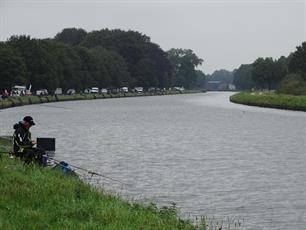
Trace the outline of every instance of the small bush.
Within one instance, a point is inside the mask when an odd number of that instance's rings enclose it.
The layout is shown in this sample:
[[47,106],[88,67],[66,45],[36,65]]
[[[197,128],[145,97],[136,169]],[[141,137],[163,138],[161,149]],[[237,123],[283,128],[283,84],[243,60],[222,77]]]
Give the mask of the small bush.
[[284,94],[301,95],[306,95],[306,82],[302,79],[300,75],[296,74],[289,74],[281,81],[278,93]]

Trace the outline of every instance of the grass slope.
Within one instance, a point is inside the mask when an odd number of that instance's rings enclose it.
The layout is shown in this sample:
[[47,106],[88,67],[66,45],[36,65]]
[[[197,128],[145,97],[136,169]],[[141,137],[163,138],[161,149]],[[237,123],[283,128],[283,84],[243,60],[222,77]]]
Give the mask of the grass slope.
[[230,97],[230,101],[236,103],[255,106],[266,107],[282,109],[293,110],[302,111],[306,111],[306,96],[300,96],[288,95],[269,93],[263,94],[255,93],[251,93],[241,92],[243,93],[238,93]]
[[[19,159],[10,159],[7,154],[2,154],[0,161],[0,229],[74,229],[114,229],[112,230],[124,229],[196,229],[189,221],[180,220],[177,216],[175,208],[165,208],[158,209],[155,205],[145,206],[137,204],[131,204],[113,195],[102,192],[95,189],[84,183],[76,177],[67,176],[58,171],[33,165],[24,165]],[[9,149],[11,144],[6,140],[0,139],[0,151]]]

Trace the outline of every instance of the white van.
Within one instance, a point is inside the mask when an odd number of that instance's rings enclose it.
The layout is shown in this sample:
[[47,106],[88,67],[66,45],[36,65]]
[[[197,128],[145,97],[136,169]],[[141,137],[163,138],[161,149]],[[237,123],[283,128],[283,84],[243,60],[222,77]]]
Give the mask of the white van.
[[92,87],[91,89],[91,93],[99,93],[99,88],[97,87]]

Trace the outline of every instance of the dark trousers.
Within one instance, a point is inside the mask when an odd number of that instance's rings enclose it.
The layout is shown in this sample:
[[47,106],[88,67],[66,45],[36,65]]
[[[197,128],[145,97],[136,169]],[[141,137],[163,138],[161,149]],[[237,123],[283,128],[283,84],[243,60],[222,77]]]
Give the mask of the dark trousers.
[[21,156],[20,156],[24,161],[26,164],[30,164],[32,162],[36,163],[43,166],[45,165],[45,163],[43,155],[45,155],[45,150],[40,148],[27,148],[29,149],[24,149],[24,150]]

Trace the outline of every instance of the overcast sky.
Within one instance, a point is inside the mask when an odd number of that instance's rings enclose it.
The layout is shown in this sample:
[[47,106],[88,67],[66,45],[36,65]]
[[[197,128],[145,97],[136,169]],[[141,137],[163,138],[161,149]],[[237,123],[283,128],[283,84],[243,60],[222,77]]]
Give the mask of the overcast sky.
[[163,50],[167,51],[171,48],[177,48],[192,49],[204,62],[200,69],[207,73],[211,73],[217,69],[233,70],[243,64],[252,63],[257,57],[269,57],[278,58],[282,55],[286,56],[306,39],[306,0],[269,0],[265,1],[259,0],[246,0],[242,1],[236,0],[211,1],[199,0],[168,0],[164,1],[158,0],[115,0],[109,1],[101,0],[0,0],[0,40],[5,41],[12,35],[29,35],[35,38],[42,38],[53,37],[64,28],[84,28],[87,32],[106,28],[138,31],[150,37],[152,42],[159,44]]

